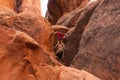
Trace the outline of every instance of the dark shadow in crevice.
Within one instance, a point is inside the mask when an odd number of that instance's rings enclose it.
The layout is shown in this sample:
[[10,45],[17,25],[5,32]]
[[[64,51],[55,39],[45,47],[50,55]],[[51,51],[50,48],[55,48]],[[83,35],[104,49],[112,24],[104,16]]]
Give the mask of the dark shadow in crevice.
[[19,13],[21,12],[20,9],[22,2],[22,0],[16,0],[16,12]]
[[62,60],[64,52],[63,54],[63,51],[60,52],[56,54],[56,55],[59,60]]

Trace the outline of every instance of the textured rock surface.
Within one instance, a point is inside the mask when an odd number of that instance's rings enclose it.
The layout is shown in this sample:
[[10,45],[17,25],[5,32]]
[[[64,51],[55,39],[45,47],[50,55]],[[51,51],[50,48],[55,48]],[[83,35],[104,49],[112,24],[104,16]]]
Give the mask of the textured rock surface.
[[[5,0],[4,1],[0,0],[1,1],[0,4],[4,4],[2,5],[0,5],[0,80],[100,80],[91,74],[85,71],[81,70],[81,71],[74,68],[66,67],[56,61],[54,54],[50,51],[52,42],[50,41],[53,36],[52,37],[53,31],[54,30],[52,29],[57,30],[56,28],[52,28],[48,21],[41,17],[41,14],[39,4],[39,0],[15,0],[16,2],[7,0],[9,1],[8,2]],[[65,31],[69,28],[64,28],[63,27],[61,28]],[[16,5],[13,4],[14,2]]]
[[89,23],[86,28],[82,36],[82,39],[80,43],[79,51],[72,62],[71,66],[75,67],[79,69],[82,69],[86,70],[91,73],[97,76],[103,80],[119,80],[120,78],[120,0],[103,0],[101,3],[94,12],[91,18]]
[[51,32],[51,28],[52,28],[48,21],[40,16],[36,16],[31,14],[22,13],[24,14],[18,14],[18,15],[14,17],[13,23],[13,27],[14,25],[15,29],[20,30],[28,34],[34,39],[41,45],[45,48],[45,49],[50,50],[51,44],[50,46],[51,37],[50,36]]
[[[4,28],[0,26],[0,33],[1,31],[0,37],[1,35],[0,44],[0,63],[1,61],[0,68],[0,80],[27,80],[25,79],[29,80],[33,80],[40,79],[39,76],[41,76],[41,79],[42,80],[48,80],[43,76],[42,75],[45,73],[41,74],[39,73],[40,69],[39,71],[40,66],[39,68],[40,65],[44,68],[45,65],[47,64],[51,65],[52,64],[53,66],[54,62],[51,62],[51,58],[50,58],[49,54],[46,54],[48,53],[38,45],[36,41],[35,41],[30,37],[26,34],[21,32],[12,30],[10,29]],[[44,72],[43,70],[42,72]],[[3,36],[4,35],[6,36]],[[48,76],[49,78],[49,75]]]
[[[49,22],[45,19],[41,17],[41,13],[39,4],[39,0],[35,0],[34,2],[34,0],[30,1],[29,0],[25,1],[17,0],[16,2],[16,10],[19,10],[20,8],[21,12],[20,10],[18,15],[15,10],[14,12],[13,10],[8,7],[10,6],[6,7],[4,4],[3,6],[1,5],[0,12],[1,10],[0,15],[1,16],[0,23],[1,25],[7,27],[16,29],[22,31],[26,33],[36,40],[40,45],[49,51],[53,50],[51,49],[51,45],[52,43],[50,44],[51,39],[50,34],[51,36],[51,28],[52,28]],[[8,4],[4,2],[6,1],[1,1],[1,3],[2,5],[2,3],[6,4]],[[19,7],[17,7],[18,6],[18,1],[19,3]]]
[[48,5],[48,9],[46,17],[50,22],[51,24],[55,24],[60,17],[64,14],[69,12],[79,7],[79,8],[83,8],[87,3],[89,0],[68,0],[70,1],[66,0],[49,0]]
[[0,0],[0,5],[1,5],[8,8],[12,10],[15,10],[15,4],[16,4],[15,0]]
[[[26,34],[22,32],[13,30],[11,29],[0,26],[0,37],[1,35],[0,42],[0,76],[0,80],[50,80],[48,79],[53,80],[89,80],[100,80],[87,72],[83,71],[80,71],[76,69],[72,68],[70,68],[63,66],[59,63],[49,54],[35,41],[29,36]],[[71,77],[68,77],[69,76]]]
[[59,25],[53,25],[52,27],[55,33],[57,31],[63,31],[61,32],[67,33],[69,30],[70,29],[65,26]]
[[79,71],[76,69],[69,67],[70,68],[66,67],[62,67],[62,69],[60,66],[61,70],[60,68],[61,71],[59,77],[59,79],[57,80],[101,80],[97,78],[92,75],[89,75],[89,73],[83,70]]
[[64,41],[66,49],[64,55],[65,53],[63,60],[61,61],[65,63],[65,65],[70,65],[71,62],[73,58],[76,54],[77,53],[80,46],[79,41],[80,43],[81,37],[81,36],[85,28],[88,23],[91,16],[91,15],[96,7],[97,7],[100,2],[100,0],[95,0],[93,1],[91,0],[85,7],[81,12],[80,16],[76,25],[75,26],[67,36]]
[[68,13],[67,13],[60,17],[56,23],[56,24],[65,26],[69,28],[74,27],[75,27],[75,26],[77,23],[79,17],[82,12],[83,12],[84,8],[80,9],[82,8],[78,8],[74,10]]
[[8,8],[4,6],[0,5],[0,25],[3,25],[4,26],[13,28],[12,24],[13,26],[13,16],[17,15],[16,14],[14,11],[9,8]]
[[18,13],[23,12],[32,13],[34,15],[41,15],[40,1],[41,0],[16,0],[16,5],[17,9],[16,10]]

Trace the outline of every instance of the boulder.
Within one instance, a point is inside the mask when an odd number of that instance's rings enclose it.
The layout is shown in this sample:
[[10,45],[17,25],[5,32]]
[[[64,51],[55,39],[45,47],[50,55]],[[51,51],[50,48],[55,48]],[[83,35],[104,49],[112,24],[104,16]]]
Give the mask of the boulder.
[[[82,71],[73,68],[69,68],[64,66],[55,60],[56,59],[52,56],[43,48],[32,38],[30,36],[23,32],[15,30],[1,26],[0,27],[0,34],[1,38],[0,39],[0,80],[50,80],[48,79],[53,80],[101,80],[96,77],[85,71],[81,70]],[[71,77],[68,77],[69,76]]]
[[102,1],[98,7],[97,7],[92,15],[90,20],[83,33],[80,44],[79,50],[73,60],[71,64],[71,66],[75,67],[81,70],[82,69],[83,69],[95,75],[101,79],[104,80],[119,80],[120,78],[120,42],[120,6],[120,0],[102,0]]
[[13,20],[13,25],[15,29],[22,31],[26,33],[32,37],[34,39],[42,46],[45,47],[43,48],[49,51],[53,50],[52,49],[52,40],[51,42],[52,38],[51,35],[53,32],[52,27],[48,21],[44,18],[40,16],[32,15],[32,13],[27,14],[25,13],[21,13],[17,15],[16,15]]

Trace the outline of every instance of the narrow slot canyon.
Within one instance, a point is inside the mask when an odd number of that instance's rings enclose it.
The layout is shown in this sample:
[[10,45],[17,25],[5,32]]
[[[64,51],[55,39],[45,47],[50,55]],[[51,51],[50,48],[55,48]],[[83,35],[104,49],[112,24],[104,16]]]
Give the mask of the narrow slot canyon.
[[45,3],[44,0],[0,0],[0,80],[119,80],[120,78],[120,67],[119,69],[120,63],[120,25],[119,20],[120,22],[120,0],[48,0],[47,7],[47,11],[44,7]]

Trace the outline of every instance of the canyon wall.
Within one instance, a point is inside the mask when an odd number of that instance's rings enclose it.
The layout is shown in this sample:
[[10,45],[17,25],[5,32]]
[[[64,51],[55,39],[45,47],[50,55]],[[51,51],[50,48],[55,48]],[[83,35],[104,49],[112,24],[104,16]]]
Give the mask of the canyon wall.
[[[59,6],[59,9],[54,9],[51,4],[55,4],[55,1],[51,0],[50,1],[52,2],[49,2],[48,7],[47,18],[51,24],[56,25],[61,25],[66,27],[70,29],[69,30],[63,40],[64,45],[65,47],[65,51],[63,48],[63,57],[61,60],[61,62],[65,65],[74,67],[81,70],[82,69],[87,71],[95,75],[101,79],[104,80],[119,80],[120,78],[120,58],[119,52],[120,54],[120,22],[119,24],[120,18],[120,0],[88,0],[90,1],[84,0],[78,0],[82,2],[82,1],[86,1],[86,2],[82,8],[80,8],[81,4],[78,3],[77,7],[72,6],[68,6],[71,0],[67,2],[66,3],[68,8],[66,9],[66,11],[67,12],[61,11],[60,15],[56,13],[60,10],[62,10],[61,8],[64,8]],[[53,14],[54,15],[49,14],[51,11]],[[56,52],[61,54],[61,50],[60,52]],[[69,7],[70,9],[71,10],[67,10]],[[57,2],[56,5],[58,5]],[[61,3],[58,4],[61,5]]]
[[41,10],[39,0],[0,0],[0,80],[91,80],[101,80],[90,73],[83,70],[79,70],[71,67],[66,67],[56,60],[56,57],[54,53],[53,52],[53,43],[52,39],[54,38],[53,36],[54,30],[57,28],[53,28],[51,24],[44,18],[41,15]]

